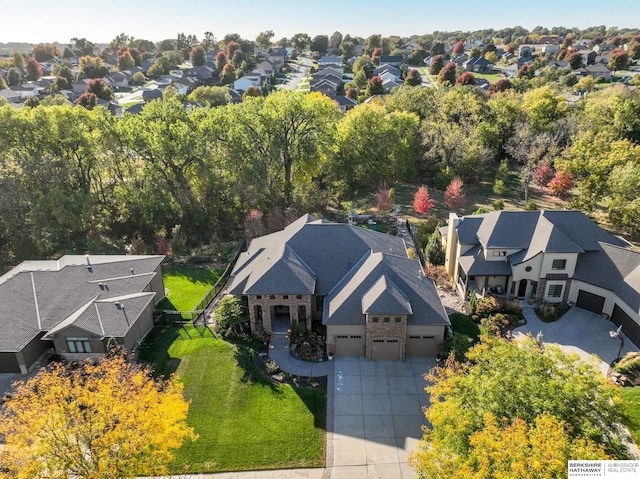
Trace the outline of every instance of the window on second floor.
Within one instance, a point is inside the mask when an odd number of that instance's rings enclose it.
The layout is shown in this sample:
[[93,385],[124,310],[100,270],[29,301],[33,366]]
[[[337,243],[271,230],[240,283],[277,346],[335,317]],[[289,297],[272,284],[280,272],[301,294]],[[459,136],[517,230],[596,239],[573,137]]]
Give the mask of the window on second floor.
[[550,297],[557,298],[561,297],[563,288],[563,285],[559,284],[560,285],[550,285],[548,289],[548,296]]
[[552,269],[555,270],[564,270],[566,267],[566,259],[554,259],[552,263]]
[[501,257],[506,256],[506,251],[493,251],[493,253],[492,253],[494,257]]

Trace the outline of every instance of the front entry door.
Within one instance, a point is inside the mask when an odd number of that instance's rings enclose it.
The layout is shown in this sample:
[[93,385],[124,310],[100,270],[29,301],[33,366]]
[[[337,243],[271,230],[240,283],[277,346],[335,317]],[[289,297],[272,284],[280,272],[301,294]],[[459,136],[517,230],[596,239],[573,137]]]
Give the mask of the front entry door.
[[517,297],[522,298],[525,296],[527,284],[527,280],[525,279],[519,281],[518,292]]

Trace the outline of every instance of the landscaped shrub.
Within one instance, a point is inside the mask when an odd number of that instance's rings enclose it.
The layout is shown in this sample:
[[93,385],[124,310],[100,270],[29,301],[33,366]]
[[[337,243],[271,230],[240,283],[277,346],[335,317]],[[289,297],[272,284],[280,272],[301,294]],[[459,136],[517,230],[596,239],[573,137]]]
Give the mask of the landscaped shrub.
[[544,322],[552,322],[557,320],[569,310],[570,306],[566,303],[554,303],[542,302],[534,309],[539,318]]
[[493,313],[498,311],[501,309],[500,305],[498,301],[495,297],[490,296],[490,297],[480,299],[477,303],[476,310],[476,314],[481,317],[486,317]]
[[500,305],[500,311],[506,314],[513,314],[522,317],[522,306],[520,302],[507,299],[503,298],[499,298],[498,301]]
[[279,365],[274,361],[270,359],[268,359],[265,363],[266,370],[268,374],[275,374],[279,372],[280,370]]
[[509,318],[505,314],[501,313],[496,313],[482,319],[481,324],[485,330],[486,333],[493,336],[498,335],[505,328],[510,324]]
[[440,345],[439,350],[440,357],[447,358],[453,351],[456,362],[461,362],[466,361],[465,355],[468,350],[473,344],[473,339],[466,335],[454,331],[452,337]]
[[412,222],[412,228],[414,232],[414,236],[417,248],[424,250],[428,242],[430,237],[434,231],[440,223],[437,217],[432,216],[427,219],[423,221],[416,222]]
[[640,352],[630,352],[625,355],[614,367],[613,369],[617,372],[626,374],[634,372],[636,373],[640,373]]
[[504,200],[500,199],[493,201],[492,205],[494,209],[494,210],[498,211],[499,210],[504,210]]
[[524,208],[527,211],[533,211],[538,210],[538,206],[537,205],[533,200],[529,200],[526,204]]
[[477,302],[477,296],[475,291],[474,289],[471,293],[469,301],[469,313],[473,316],[476,312],[478,300]]

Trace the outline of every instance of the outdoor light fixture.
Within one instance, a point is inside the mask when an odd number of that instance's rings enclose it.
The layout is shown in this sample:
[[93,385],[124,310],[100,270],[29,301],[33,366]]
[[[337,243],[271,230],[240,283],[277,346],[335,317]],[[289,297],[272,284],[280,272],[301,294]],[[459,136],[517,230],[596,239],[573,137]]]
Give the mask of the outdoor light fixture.
[[616,331],[609,331],[609,333],[610,337],[615,338],[619,338],[621,342],[617,357],[615,361],[616,363],[620,360],[620,356],[623,348],[624,346],[624,338],[621,334],[622,325],[620,325]]

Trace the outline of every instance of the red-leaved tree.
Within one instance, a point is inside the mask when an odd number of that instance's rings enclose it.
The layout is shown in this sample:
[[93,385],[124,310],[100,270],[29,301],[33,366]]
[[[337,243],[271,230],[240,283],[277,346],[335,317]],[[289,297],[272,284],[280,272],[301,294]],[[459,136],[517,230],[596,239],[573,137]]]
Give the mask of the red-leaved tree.
[[157,254],[162,255],[170,255],[171,253],[171,248],[170,243],[165,239],[167,238],[161,238],[156,241],[157,250]]
[[513,85],[510,80],[506,79],[502,79],[490,85],[488,92],[491,94],[493,94],[505,91],[513,88]]
[[80,95],[76,101],[77,104],[84,107],[89,110],[92,110],[97,104],[97,98],[95,94],[90,92],[85,92],[84,94]]
[[412,204],[415,211],[420,214],[428,214],[433,207],[435,203],[430,197],[427,187],[423,185],[417,191],[414,195]]
[[570,173],[562,170],[557,170],[554,177],[548,184],[548,185],[552,193],[557,196],[563,196],[567,194],[571,189],[574,185],[574,179]]
[[469,72],[463,72],[456,80],[456,85],[476,85],[476,80],[473,74]]
[[376,201],[376,206],[379,211],[390,211],[393,207],[393,200],[392,200],[390,188],[388,188],[387,183],[383,182],[379,187],[375,197]]
[[26,67],[27,79],[34,81],[38,79],[43,73],[42,69],[39,63],[35,59],[31,58],[26,61]]
[[464,43],[461,41],[459,41],[455,43],[452,49],[452,53],[455,54],[460,54],[464,53]]
[[534,171],[533,177],[533,181],[540,186],[544,186],[548,185],[550,181],[554,178],[554,172],[550,165],[546,163],[541,163]]
[[250,238],[258,237],[262,235],[265,229],[263,221],[263,214],[260,210],[252,209],[246,216],[244,221],[245,231],[246,235]]
[[456,177],[452,179],[449,185],[447,186],[444,197],[444,202],[447,207],[453,210],[460,209],[464,205],[465,201],[465,194],[463,190],[463,183],[461,179]]
[[456,64],[450,61],[445,67],[441,69],[438,75],[437,80],[438,84],[441,85],[447,83],[447,82],[452,85],[455,84],[456,76]]

